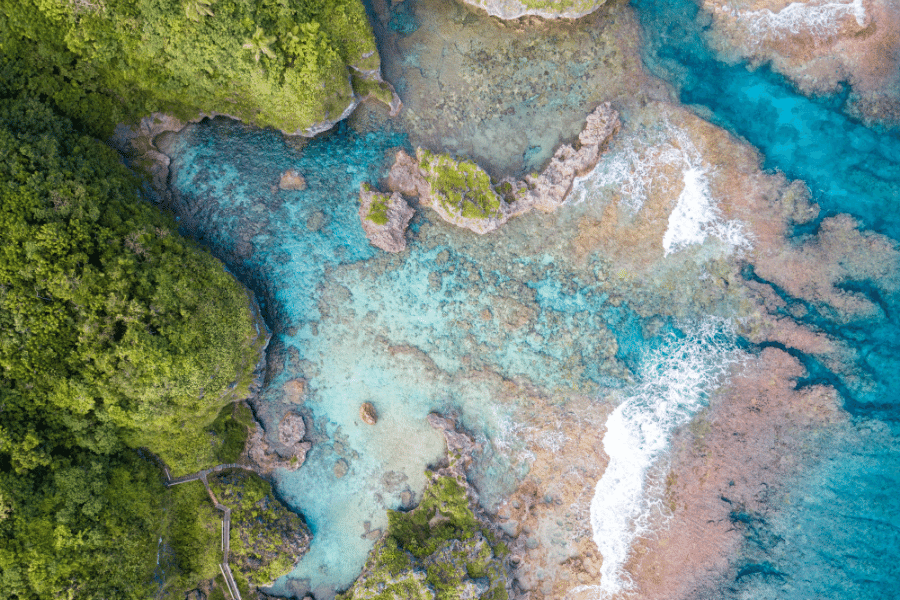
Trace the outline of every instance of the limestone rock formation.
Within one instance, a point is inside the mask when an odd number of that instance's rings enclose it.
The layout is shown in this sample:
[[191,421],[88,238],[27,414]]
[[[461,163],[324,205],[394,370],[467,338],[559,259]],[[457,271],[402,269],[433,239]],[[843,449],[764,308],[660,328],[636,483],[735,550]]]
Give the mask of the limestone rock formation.
[[373,425],[377,424],[377,412],[374,406],[371,402],[364,402],[360,407],[360,417],[366,424]]
[[257,423],[255,430],[250,434],[247,445],[247,457],[258,473],[263,476],[268,475],[279,468],[295,471],[305,462],[306,455],[312,446],[311,442],[302,440],[306,434],[306,427],[302,416],[289,411],[282,419],[278,428],[278,444],[272,444],[266,438],[265,433],[261,426]]
[[506,178],[498,184],[492,183],[486,172],[473,162],[455,159],[445,155],[437,155],[418,147],[415,159],[402,150],[398,151],[386,184],[391,191],[409,196],[417,196],[422,204],[435,210],[445,221],[481,234],[496,230],[510,218],[536,209],[546,212],[553,212],[565,201],[576,177],[585,175],[594,168],[607,144],[620,127],[618,112],[607,102],[597,107],[587,118],[585,126],[579,136],[577,149],[569,144],[558,148],[545,170],[537,176],[529,175],[522,181]]
[[406,247],[405,233],[409,223],[414,214],[414,210],[404,201],[400,193],[384,194],[373,190],[364,183],[361,187],[359,214],[362,226],[371,244],[388,252],[395,253],[403,251]]
[[489,14],[506,20],[519,18],[525,16],[535,16],[552,19],[564,18],[569,19],[575,19],[592,13],[605,3],[605,0],[463,0],[468,4],[483,9]]
[[388,530],[372,551],[361,575],[350,589],[337,597],[341,600],[361,600],[375,598],[456,598],[465,599],[510,597],[511,588],[508,564],[508,548],[497,541],[498,534],[483,517],[478,508],[477,496],[465,478],[465,468],[476,446],[469,436],[457,430],[455,420],[432,413],[428,420],[434,427],[443,431],[448,443],[448,465],[432,474],[418,507],[408,512],[392,512]]

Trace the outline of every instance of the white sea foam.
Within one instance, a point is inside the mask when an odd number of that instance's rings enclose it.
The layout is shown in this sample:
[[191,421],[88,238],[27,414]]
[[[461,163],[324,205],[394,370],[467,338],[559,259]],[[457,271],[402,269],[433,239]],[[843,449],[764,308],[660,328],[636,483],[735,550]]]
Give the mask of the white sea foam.
[[[667,141],[663,141],[660,133],[649,133],[645,131],[626,139],[619,147],[605,153],[598,165],[590,173],[575,179],[569,201],[574,204],[580,203],[600,190],[613,188],[621,194],[621,204],[633,214],[638,212],[652,189],[654,181],[668,182],[666,176],[659,170],[661,166],[684,163],[684,154],[694,148],[683,149]],[[671,132],[674,128],[669,127],[665,133]]]
[[729,14],[748,28],[757,42],[767,39],[778,38],[788,34],[808,33],[818,37],[827,37],[838,33],[845,18],[852,16],[860,27],[867,25],[867,14],[862,0],[854,0],[848,3],[837,2],[815,3],[794,2],[776,12],[766,9],[751,11],[740,11],[720,6],[719,11]]
[[600,585],[580,586],[570,592],[586,592],[599,598],[608,598],[633,586],[624,568],[635,539],[648,533],[650,518],[661,513],[662,490],[648,482],[648,472],[664,458],[674,429],[687,423],[706,402],[708,394],[725,374],[730,365],[744,356],[734,345],[734,336],[728,321],[709,318],[686,329],[687,336],[672,339],[662,348],[650,353],[645,359],[641,375],[643,382],[627,393],[626,398],[608,418],[602,446],[610,461],[595,490],[590,507],[590,518],[594,541],[603,557]]
[[705,168],[692,166],[683,172],[684,187],[669,218],[668,226],[663,238],[663,245],[666,255],[693,244],[702,244],[708,236],[717,237],[725,243],[730,252],[736,249],[748,248],[750,244],[739,221],[723,221],[711,196]]
[[621,196],[620,204],[635,215],[641,208],[655,185],[672,185],[664,167],[673,166],[682,170],[683,189],[670,216],[663,243],[666,256],[693,244],[702,244],[709,236],[718,238],[724,242],[729,252],[749,248],[750,242],[740,221],[724,221],[710,193],[708,178],[710,167],[685,130],[667,123],[660,131],[639,131],[604,156],[592,172],[575,180],[569,202],[576,204],[591,198],[605,190],[615,189]]

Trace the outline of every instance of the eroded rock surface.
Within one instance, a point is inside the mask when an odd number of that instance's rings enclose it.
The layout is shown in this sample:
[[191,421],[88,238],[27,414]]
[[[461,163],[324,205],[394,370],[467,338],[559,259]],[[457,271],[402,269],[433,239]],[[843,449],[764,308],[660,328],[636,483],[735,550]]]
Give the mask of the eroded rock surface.
[[258,424],[249,437],[247,445],[247,457],[258,473],[265,476],[280,468],[295,471],[305,462],[306,454],[312,448],[312,443],[303,439],[306,435],[306,427],[302,416],[293,412],[288,412],[281,420],[278,427],[278,444],[273,444],[268,440],[262,427]]
[[537,209],[546,212],[553,212],[564,202],[571,190],[576,177],[585,175],[595,167],[608,142],[620,128],[619,113],[607,102],[597,107],[588,117],[584,128],[579,136],[577,149],[569,144],[558,148],[546,169],[540,175],[529,175],[522,181],[507,178],[496,184],[492,183],[487,173],[472,161],[458,160],[448,156],[435,154],[418,147],[415,159],[402,150],[398,151],[387,181],[388,188],[395,193],[418,197],[422,204],[434,210],[447,222],[482,235],[496,230],[512,217]]
[[551,19],[575,19],[590,14],[604,4],[606,0],[462,0],[467,4],[483,9],[489,14],[506,20],[519,18],[525,16],[536,16]]
[[387,252],[396,253],[406,249],[406,240],[405,235],[407,227],[415,212],[403,199],[400,193],[395,192],[389,195],[372,190],[368,185],[362,184],[360,194],[359,216],[364,231],[371,244]]

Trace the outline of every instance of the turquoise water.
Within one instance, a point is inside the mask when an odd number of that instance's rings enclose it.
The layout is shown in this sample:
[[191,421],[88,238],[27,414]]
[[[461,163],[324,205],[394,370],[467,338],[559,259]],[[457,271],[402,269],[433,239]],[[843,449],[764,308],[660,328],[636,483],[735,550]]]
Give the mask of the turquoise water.
[[[745,527],[747,540],[735,577],[715,593],[720,597],[751,598],[896,598],[897,561],[900,550],[900,509],[897,474],[900,463],[900,440],[896,426],[900,416],[900,300],[894,292],[896,281],[843,281],[840,289],[864,296],[881,309],[877,318],[847,321],[827,312],[818,302],[791,297],[773,285],[786,304],[782,314],[806,314],[798,320],[857,349],[856,362],[835,373],[813,357],[788,349],[804,363],[810,374],[798,385],[830,384],[839,390],[845,407],[854,417],[842,434],[816,450],[821,466],[794,482],[793,500]],[[795,232],[798,242],[814,230],[823,217],[848,212],[869,229],[900,240],[900,136],[870,129],[847,117],[841,109],[847,94],[826,98],[805,98],[765,67],[751,71],[744,65],[729,66],[718,61],[704,44],[702,27],[697,24],[697,7],[691,1],[636,0],[632,3],[639,15],[646,35],[645,60],[650,69],[674,85],[682,102],[711,111],[713,121],[749,141],[763,153],[765,167],[807,182],[822,211],[818,222]],[[744,276],[759,282],[750,266]]]
[[[480,490],[482,505],[490,510],[529,473],[529,463],[514,432],[523,419],[543,419],[511,398],[506,404],[494,401],[503,382],[524,382],[556,394],[593,394],[601,386],[617,388],[627,384],[644,351],[674,331],[663,319],[650,327],[619,295],[611,301],[611,285],[597,282],[597,264],[573,270],[552,253],[523,245],[545,226],[524,218],[494,237],[479,237],[427,221],[430,213],[419,213],[411,228],[418,232],[407,253],[393,256],[374,250],[365,239],[357,217],[355,196],[362,181],[376,182],[385,174],[393,150],[405,144],[405,136],[387,133],[359,134],[346,126],[295,149],[278,135],[219,119],[191,126],[171,141],[172,183],[179,192],[175,207],[183,229],[213,249],[237,275],[256,291],[275,333],[269,361],[284,368],[272,372],[255,410],[265,423],[276,424],[286,410],[297,408],[306,415],[314,445],[302,470],[278,474],[278,493],[307,519],[316,541],[295,571],[272,589],[281,594],[300,594],[310,589],[323,598],[353,582],[386,519],[386,509],[413,505],[424,484],[424,469],[443,458],[443,440],[425,423],[429,411],[457,412],[482,445],[470,475]],[[285,380],[303,377],[311,390],[302,407],[288,406],[281,388]],[[292,167],[305,176],[308,186],[304,191],[280,191],[276,185],[281,173]],[[366,426],[357,416],[360,403],[373,401],[379,412],[378,427]]]
[[[309,589],[324,599],[353,581],[386,520],[386,509],[412,506],[424,484],[423,469],[442,459],[443,441],[425,422],[429,411],[456,412],[481,445],[471,476],[489,512],[529,474],[533,464],[520,432],[564,415],[568,400],[597,397],[598,412],[609,409],[606,397],[680,388],[669,381],[687,369],[662,360],[694,335],[686,324],[712,313],[731,317],[735,311],[727,302],[671,306],[609,272],[612,266],[599,257],[574,258],[570,249],[582,217],[596,217],[588,204],[564,207],[557,215],[520,217],[484,238],[434,221],[433,213],[420,210],[412,223],[408,251],[392,256],[370,247],[358,222],[356,196],[361,182],[379,183],[399,147],[445,144],[448,149],[481,159],[496,173],[537,169],[560,141],[571,139],[596,101],[611,98],[629,102],[628,58],[609,42],[632,17],[626,10],[526,34],[501,27],[493,40],[490,21],[454,4],[408,0],[374,16],[386,66],[408,108],[391,123],[377,110],[363,106],[351,122],[306,143],[220,119],[194,125],[169,140],[176,211],[183,229],[211,248],[258,296],[275,335],[268,359],[273,366],[255,410],[270,431],[288,409],[303,412],[314,444],[302,469],[278,474],[277,492],[307,519],[315,537],[310,553],[272,591],[300,597]],[[704,597],[801,598],[890,597],[900,545],[897,502],[900,324],[896,281],[845,281],[840,289],[866,297],[880,310],[876,319],[843,318],[816,298],[795,298],[773,283],[786,315],[857,350],[845,365],[780,346],[802,361],[809,374],[798,385],[832,384],[852,418],[834,437],[809,450],[817,466],[789,484],[789,497],[765,515],[732,515],[747,538],[731,577]],[[845,97],[807,99],[771,72],[721,64],[705,48],[692,2],[637,0],[632,4],[645,28],[645,63],[675,86],[683,103],[706,107],[703,114],[761,149],[767,167],[807,181],[823,211],[819,221],[794,231],[798,243],[815,232],[822,217],[847,212],[870,229],[899,240],[900,140],[850,121],[839,108]],[[755,353],[759,347],[731,337],[697,359],[696,372],[705,373],[734,352]],[[283,191],[276,188],[281,172],[296,168],[308,181],[306,191]],[[700,386],[691,383],[690,415],[704,405],[714,376]],[[310,393],[294,406],[282,385],[303,377]],[[378,407],[379,423],[374,428],[359,421],[358,408],[366,400]],[[686,265],[680,285],[687,299],[704,287]],[[496,58],[517,36],[526,40],[511,50],[513,66]],[[438,105],[435,89],[458,85],[460,92]],[[562,524],[543,538],[569,537]],[[749,264],[744,279],[764,283]],[[525,388],[553,406],[537,406]],[[497,81],[488,94],[478,86]]]

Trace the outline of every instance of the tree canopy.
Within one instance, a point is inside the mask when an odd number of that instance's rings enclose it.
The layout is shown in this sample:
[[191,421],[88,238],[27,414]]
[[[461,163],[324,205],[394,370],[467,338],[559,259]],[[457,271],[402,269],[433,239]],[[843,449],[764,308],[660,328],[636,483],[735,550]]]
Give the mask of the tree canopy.
[[214,257],[179,235],[172,219],[138,198],[138,182],[106,145],[75,130],[69,121],[41,102],[21,97],[0,99],[0,598],[147,598],[152,590],[153,556],[164,528],[161,508],[171,500],[164,492],[157,469],[130,449],[141,445],[165,456],[176,443],[182,456],[190,445],[209,445],[209,436],[200,435],[232,399],[230,387],[255,366],[260,334],[252,317],[247,293]]
[[361,1],[353,0],[0,0],[0,77],[33,97],[45,99],[101,136],[109,135],[116,123],[140,118],[154,111],[170,112],[182,118],[193,118],[200,112],[228,114],[257,125],[295,131],[327,118],[336,118],[352,100],[351,70],[370,71],[380,66],[374,39]]

